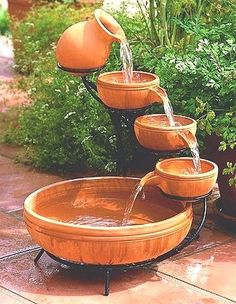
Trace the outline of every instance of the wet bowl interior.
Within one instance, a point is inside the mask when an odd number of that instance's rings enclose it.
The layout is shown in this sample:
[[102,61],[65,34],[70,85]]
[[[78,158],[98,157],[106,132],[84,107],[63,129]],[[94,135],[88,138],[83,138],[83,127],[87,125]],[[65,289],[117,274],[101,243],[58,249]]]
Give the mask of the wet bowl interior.
[[178,115],[174,115],[174,118],[178,126],[172,127],[170,126],[166,115],[164,114],[154,114],[150,115],[146,115],[138,117],[135,121],[134,128],[136,137],[140,145],[148,149],[156,151],[174,151],[183,149],[189,147],[185,140],[186,136],[191,142],[193,140],[196,132],[196,121],[191,118],[183,116]]
[[54,184],[43,188],[33,193],[26,199],[24,207],[24,218],[28,230],[33,240],[45,250],[58,257],[79,263],[98,264],[122,264],[138,262],[154,258],[174,248],[184,239],[190,228],[192,221],[192,209],[191,204],[181,202],[177,203],[161,195],[158,188],[150,186],[145,188],[146,197],[144,201],[139,197],[135,203],[128,225],[121,227],[125,206],[139,179],[131,178],[107,177],[93,178],[72,180]]
[[134,71],[133,77],[133,81],[132,83],[128,83],[124,82],[124,78],[123,73],[122,71],[113,71],[115,72],[110,72],[101,74],[98,78],[99,82],[103,82],[104,85],[123,86],[128,87],[139,87],[141,83],[145,86],[155,84],[158,77],[154,74],[148,73],[149,72]]

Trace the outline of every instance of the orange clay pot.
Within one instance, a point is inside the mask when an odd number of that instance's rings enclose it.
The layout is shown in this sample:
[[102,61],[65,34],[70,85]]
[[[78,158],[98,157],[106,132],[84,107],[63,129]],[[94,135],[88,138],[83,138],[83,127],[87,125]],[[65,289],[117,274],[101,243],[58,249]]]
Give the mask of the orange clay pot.
[[194,167],[192,158],[184,157],[182,158],[175,158],[163,160],[157,163],[154,172],[151,172],[142,178],[141,183],[143,185],[145,184],[158,186],[164,193],[174,196],[185,198],[194,198],[208,194],[213,188],[216,182],[218,173],[218,168],[216,164],[205,159],[201,159],[201,173],[187,173],[190,172],[194,172]]
[[159,78],[157,75],[145,72],[138,71],[134,71],[133,81],[129,83],[125,83],[123,77],[123,71],[116,71],[114,72],[110,72],[99,75],[97,82],[98,95],[105,105],[109,106],[110,108],[121,109],[136,109],[145,107],[154,102],[162,102],[161,95],[158,93],[162,93],[163,89],[159,87]]
[[151,150],[158,151],[171,151],[180,150],[189,146],[186,141],[186,137],[189,142],[196,142],[195,134],[196,132],[196,121],[188,117],[183,116],[175,115],[174,116],[175,121],[181,125],[173,127],[169,126],[167,116],[163,114],[154,114],[152,115],[146,115],[138,117],[135,121],[134,128],[136,137],[138,141],[142,146]]
[[70,71],[81,76],[98,69],[102,68],[105,64],[109,56],[112,42],[117,41],[125,40],[125,35],[121,27],[113,17],[101,9],[99,9],[94,12],[95,18],[92,20],[78,23],[71,26],[62,34],[57,44],[56,53],[56,57],[60,67],[63,69]]
[[139,198],[135,203],[127,226],[118,226],[114,227],[104,226],[94,226],[90,224],[75,224],[79,217],[91,219],[100,218],[109,224],[108,219],[121,224],[126,203],[139,180],[135,178],[111,177],[102,177],[71,180],[54,184],[43,188],[31,194],[26,200],[24,206],[24,219],[28,230],[33,240],[44,249],[58,257],[74,262],[94,264],[122,264],[138,262],[154,258],[167,252],[178,245],[187,235],[193,220],[192,206],[190,203],[176,202],[161,195],[158,188],[150,186],[145,187],[146,200]]

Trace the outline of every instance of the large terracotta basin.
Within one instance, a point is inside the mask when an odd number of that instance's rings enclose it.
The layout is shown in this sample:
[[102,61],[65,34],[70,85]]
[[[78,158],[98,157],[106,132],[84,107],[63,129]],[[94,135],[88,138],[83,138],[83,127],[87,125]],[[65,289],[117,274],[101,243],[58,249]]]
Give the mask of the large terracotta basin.
[[196,121],[188,117],[178,115],[174,115],[175,122],[177,122],[178,126],[170,127],[168,121],[166,114],[154,114],[152,115],[146,115],[138,117],[135,121],[134,128],[136,137],[139,143],[144,147],[151,150],[158,151],[172,151],[184,149],[189,146],[186,139],[190,142],[195,142],[196,125]]
[[33,240],[47,251],[56,256],[73,262],[93,264],[121,264],[132,263],[152,259],[167,252],[178,245],[186,236],[192,223],[193,216],[191,204],[173,201],[161,195],[158,188],[151,186],[145,187],[146,200],[139,198],[135,203],[127,226],[120,226],[123,216],[125,205],[139,180],[135,178],[107,177],[93,178],[71,180],[50,185],[33,193],[25,200],[24,209],[24,219],[28,230]]
[[115,71],[101,74],[98,78],[97,83],[98,94],[100,98],[108,107],[118,109],[136,109],[145,107],[154,102],[162,102],[162,99],[158,92],[163,92],[163,89],[159,89],[159,78],[157,75],[145,72],[135,71],[133,75],[133,81],[125,84],[123,77],[123,71]]
[[183,198],[194,198],[201,197],[208,194],[213,188],[216,182],[218,174],[218,168],[216,164],[210,161],[204,159],[200,159],[201,167],[201,172],[197,173],[194,167],[193,158],[187,157],[183,157],[179,158],[175,158],[167,159],[161,161],[156,164],[155,171],[149,173],[142,178],[142,184],[157,185],[163,192],[172,196],[177,196]]

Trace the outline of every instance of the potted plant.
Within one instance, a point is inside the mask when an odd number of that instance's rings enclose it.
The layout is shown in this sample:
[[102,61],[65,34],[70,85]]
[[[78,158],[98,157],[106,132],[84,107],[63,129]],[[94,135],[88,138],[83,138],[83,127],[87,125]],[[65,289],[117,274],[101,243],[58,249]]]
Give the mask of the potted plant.
[[[219,187],[220,194],[220,198],[214,202],[213,208],[218,218],[222,223],[232,227],[236,227],[236,163],[236,154],[235,143],[231,146],[234,148],[226,148],[224,138],[220,137],[215,134],[210,135],[212,136],[207,136],[205,141],[206,147],[206,153],[208,157],[218,165],[219,169],[218,183]],[[221,129],[224,130],[224,128]]]

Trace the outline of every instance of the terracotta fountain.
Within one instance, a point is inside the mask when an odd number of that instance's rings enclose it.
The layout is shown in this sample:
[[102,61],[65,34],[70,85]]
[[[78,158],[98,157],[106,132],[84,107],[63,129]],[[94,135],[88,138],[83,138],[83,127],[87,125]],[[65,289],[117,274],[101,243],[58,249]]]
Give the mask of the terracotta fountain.
[[[206,215],[206,197],[212,189],[217,177],[217,168],[215,164],[206,160],[201,159],[202,171],[198,174],[190,174],[186,175],[181,171],[187,167],[192,168],[193,164],[191,158],[170,158],[157,163],[155,170],[141,180],[129,177],[106,177],[75,179],[47,186],[33,193],[26,199],[24,207],[24,218],[29,232],[35,242],[40,245],[42,249],[34,261],[38,261],[44,251],[53,258],[63,263],[72,263],[81,265],[100,266],[106,274],[104,295],[109,295],[109,284],[110,272],[118,267],[125,269],[139,267],[160,261],[177,253],[197,237],[203,225]],[[107,13],[97,9],[93,20],[74,25],[65,31],[58,42],[57,51],[58,66],[62,69],[77,76],[81,76],[90,93],[109,110],[124,113],[144,108],[155,102],[163,102],[161,97],[163,90],[159,85],[159,77],[153,74],[139,71],[133,74],[139,80],[129,83],[124,83],[122,73],[118,71],[100,74],[96,86],[87,80],[86,75],[102,68],[107,60],[112,42],[124,39],[124,33],[117,21]],[[176,151],[186,147],[186,143],[180,134],[179,130],[195,135],[196,130],[196,123],[193,119],[182,116],[176,116],[177,121],[181,122],[182,127],[167,127],[157,123],[166,119],[164,115],[153,115],[136,118],[134,127],[137,138],[141,145],[148,149],[158,151]],[[132,211],[127,226],[121,226],[125,206],[136,185],[140,181],[145,184],[144,189],[146,196],[145,200],[138,198]],[[192,201],[203,199],[204,208],[201,220],[194,234],[189,234],[193,219]]]

